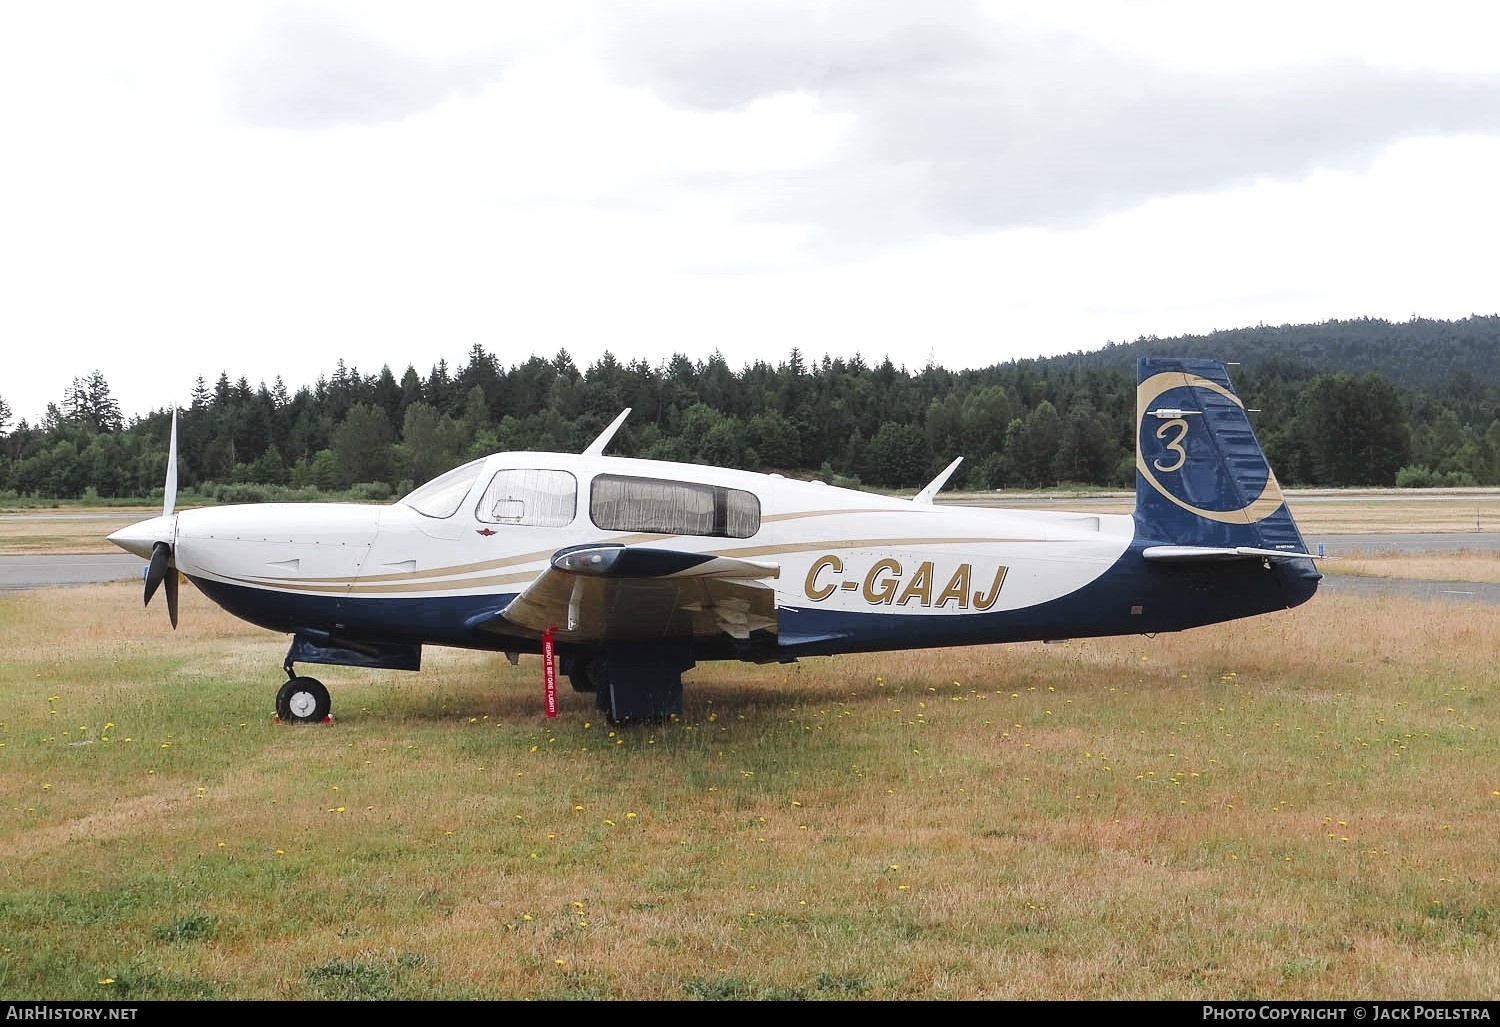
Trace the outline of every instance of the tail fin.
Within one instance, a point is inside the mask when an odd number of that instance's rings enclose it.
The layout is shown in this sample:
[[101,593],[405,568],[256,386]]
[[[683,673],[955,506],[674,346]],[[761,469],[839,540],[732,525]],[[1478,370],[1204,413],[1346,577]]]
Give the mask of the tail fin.
[[1256,550],[1306,556],[1306,546],[1223,363],[1213,359],[1143,358],[1138,361],[1136,496],[1134,516],[1139,539],[1166,546]]

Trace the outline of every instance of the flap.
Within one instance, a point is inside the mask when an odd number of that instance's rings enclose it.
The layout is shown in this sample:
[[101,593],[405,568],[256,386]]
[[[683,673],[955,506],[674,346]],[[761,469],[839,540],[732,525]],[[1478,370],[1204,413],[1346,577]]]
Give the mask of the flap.
[[776,630],[775,592],[761,580],[778,576],[778,566],[707,554],[615,545],[575,546],[555,553],[549,567],[497,615],[507,624],[542,632],[554,627],[559,636],[574,641],[639,640],[655,638],[727,634],[745,640],[755,630]]

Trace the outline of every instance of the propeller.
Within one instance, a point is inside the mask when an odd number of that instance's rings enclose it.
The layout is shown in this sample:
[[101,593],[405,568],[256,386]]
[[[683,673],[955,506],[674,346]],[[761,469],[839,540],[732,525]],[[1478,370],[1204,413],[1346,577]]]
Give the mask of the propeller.
[[[144,605],[148,606],[159,587],[165,584],[165,593],[170,622],[174,630],[178,623],[179,574],[174,565],[172,543],[162,540],[158,540],[153,543],[145,578]],[[175,495],[177,487],[177,448],[176,411],[174,407],[171,428],[168,463],[164,488],[163,519],[170,518],[175,509]]]
[[158,587],[165,583],[165,592],[171,626],[176,629],[178,621],[178,572],[171,566],[172,548],[168,542],[158,541],[154,543],[145,578],[144,605],[148,606]]

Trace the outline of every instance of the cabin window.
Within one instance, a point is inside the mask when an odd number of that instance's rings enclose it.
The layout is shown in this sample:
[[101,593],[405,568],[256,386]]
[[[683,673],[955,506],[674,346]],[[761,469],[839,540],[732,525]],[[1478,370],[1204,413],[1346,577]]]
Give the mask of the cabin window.
[[570,524],[575,517],[578,491],[576,478],[569,472],[538,469],[503,469],[496,473],[480,500],[476,512],[477,519],[483,522],[546,527],[560,527]]
[[610,530],[741,538],[753,536],[760,527],[760,503],[754,494],[741,490],[703,484],[601,474],[593,480],[589,514],[597,527]]
[[424,484],[403,497],[400,502],[427,517],[439,519],[446,518],[455,513],[480,473],[484,460],[480,459],[457,467]]

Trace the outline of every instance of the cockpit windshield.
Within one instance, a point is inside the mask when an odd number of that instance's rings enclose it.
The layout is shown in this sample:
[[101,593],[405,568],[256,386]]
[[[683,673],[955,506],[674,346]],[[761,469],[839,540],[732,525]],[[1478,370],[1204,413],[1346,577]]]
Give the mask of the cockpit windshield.
[[413,490],[399,501],[425,516],[440,519],[452,516],[468,494],[485,461],[481,458],[453,469]]

